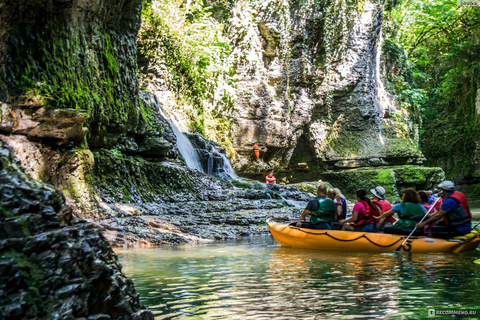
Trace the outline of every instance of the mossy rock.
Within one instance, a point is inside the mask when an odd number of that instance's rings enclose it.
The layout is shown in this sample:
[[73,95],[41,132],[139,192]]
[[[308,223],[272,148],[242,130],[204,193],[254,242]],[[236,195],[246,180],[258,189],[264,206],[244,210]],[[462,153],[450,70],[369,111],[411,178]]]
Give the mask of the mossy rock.
[[310,193],[316,195],[317,190],[320,184],[326,185],[328,189],[334,188],[333,187],[329,182],[325,181],[319,181],[317,182],[305,182],[293,184],[289,185],[303,192]]
[[259,190],[260,189],[264,189],[264,187],[262,183],[258,181],[246,178],[242,178],[241,180],[232,180],[231,183],[234,186],[238,188],[247,189],[255,189]]
[[476,184],[474,184],[462,186],[458,186],[458,190],[465,194],[466,195],[468,200],[480,200],[480,183]]
[[335,187],[339,188],[349,200],[355,201],[355,193],[358,188],[363,188],[368,191],[378,186],[384,187],[387,193],[385,198],[392,202],[397,202],[401,199],[399,196],[404,188],[410,187],[419,190],[432,188],[444,179],[444,174],[441,168],[423,167],[412,165],[401,166],[372,168],[363,168],[339,171],[322,174],[321,178],[328,181]]
[[185,196],[195,194],[196,189],[194,183],[189,178],[185,168],[177,164],[166,161],[158,162],[149,161],[139,156],[128,156],[123,154],[117,150],[112,149],[95,152],[95,163],[94,174],[96,178],[95,185],[102,191],[102,195],[110,201],[130,202],[137,203],[147,202],[168,201],[178,197],[180,194]]

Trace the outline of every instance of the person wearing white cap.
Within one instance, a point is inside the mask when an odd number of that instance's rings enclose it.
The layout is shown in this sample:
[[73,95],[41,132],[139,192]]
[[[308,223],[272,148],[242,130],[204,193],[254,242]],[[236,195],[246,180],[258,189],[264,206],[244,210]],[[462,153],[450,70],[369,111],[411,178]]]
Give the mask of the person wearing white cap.
[[464,194],[455,190],[455,184],[451,181],[446,180],[437,186],[442,191],[438,194],[443,198],[443,202],[438,212],[428,219],[416,225],[417,228],[422,228],[426,225],[435,222],[444,217],[446,221],[446,226],[433,226],[431,232],[433,237],[444,238],[450,238],[463,235],[469,233],[471,230],[471,216],[469,206],[466,198]]
[[[392,205],[385,198],[386,191],[382,186],[378,186],[375,188],[370,190],[374,197],[373,203],[377,210],[377,214],[375,216],[379,216],[383,213],[388,211],[392,209]],[[388,227],[393,225],[397,221],[393,216],[389,216],[389,217],[378,220],[378,231],[382,231],[384,227]]]
[[[412,188],[407,188],[403,190],[401,203],[397,204],[390,210],[382,214],[378,217],[376,217],[377,220],[391,216],[396,213],[399,217],[398,221],[390,227],[385,227],[383,232],[394,234],[403,234],[407,235],[412,233],[416,225],[423,217],[426,210],[421,204],[421,200],[416,190]],[[418,230],[412,235],[422,235],[423,231]]]

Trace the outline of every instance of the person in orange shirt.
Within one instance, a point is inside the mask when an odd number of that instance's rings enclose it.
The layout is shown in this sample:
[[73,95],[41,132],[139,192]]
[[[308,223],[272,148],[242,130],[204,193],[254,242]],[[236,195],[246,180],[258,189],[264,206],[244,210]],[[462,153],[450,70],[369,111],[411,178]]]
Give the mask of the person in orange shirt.
[[274,184],[276,183],[276,179],[273,175],[273,172],[269,172],[269,173],[265,178],[265,183],[270,184]]

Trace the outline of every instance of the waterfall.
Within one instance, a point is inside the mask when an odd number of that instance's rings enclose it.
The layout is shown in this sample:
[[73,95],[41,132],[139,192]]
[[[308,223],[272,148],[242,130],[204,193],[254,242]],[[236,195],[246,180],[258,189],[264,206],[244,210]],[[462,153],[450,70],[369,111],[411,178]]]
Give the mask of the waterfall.
[[198,170],[199,171],[204,172],[197,152],[190,141],[187,136],[183,133],[172,123],[166,118],[170,125],[177,139],[177,147],[182,156],[185,160],[186,163],[189,168]]
[[236,174],[231,164],[229,159],[225,154],[221,153],[220,154],[220,155],[223,161],[222,164],[223,164],[222,167],[217,170],[220,177],[223,175],[223,178],[235,179],[239,179],[239,178]]
[[236,174],[232,166],[228,157],[215,146],[211,145],[205,147],[208,148],[208,151],[205,150],[206,166],[206,173],[213,176],[217,176],[222,179],[227,180],[231,180],[233,179],[238,180],[239,178]]
[[177,148],[184,159],[188,167],[225,180],[239,179],[234,170],[223,148],[214,142],[206,140],[202,137],[198,135],[191,135],[192,142],[189,137],[181,131],[171,118],[166,116],[166,112],[156,96],[148,93],[143,93],[143,99],[148,103],[164,118],[168,121],[176,137]]
[[179,151],[186,163],[189,168],[204,172],[200,159],[196,150],[186,135],[180,131],[176,125],[166,116],[161,103],[159,102],[157,97],[154,95],[146,93],[143,93],[142,97],[146,102],[152,106],[154,110],[158,112],[170,125],[176,137],[176,144]]

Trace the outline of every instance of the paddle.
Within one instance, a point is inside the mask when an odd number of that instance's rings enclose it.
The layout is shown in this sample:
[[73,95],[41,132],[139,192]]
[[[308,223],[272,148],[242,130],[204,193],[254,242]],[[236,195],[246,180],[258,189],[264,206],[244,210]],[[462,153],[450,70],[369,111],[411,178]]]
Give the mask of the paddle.
[[[434,202],[420,221],[419,223],[423,222],[430,212],[435,206],[437,202],[442,198],[440,197],[438,197]],[[395,251],[396,252],[401,250],[405,244],[416,230],[417,228],[416,226],[403,242]]]

